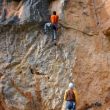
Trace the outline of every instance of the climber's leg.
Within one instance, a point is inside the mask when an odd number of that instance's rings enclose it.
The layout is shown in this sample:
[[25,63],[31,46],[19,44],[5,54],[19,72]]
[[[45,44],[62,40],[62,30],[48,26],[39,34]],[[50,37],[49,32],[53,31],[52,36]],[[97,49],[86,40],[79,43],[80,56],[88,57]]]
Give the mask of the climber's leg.
[[55,25],[53,25],[53,34],[54,36],[53,37],[54,41],[57,40],[57,30],[58,30],[57,26],[58,28],[57,24]]
[[44,28],[44,32],[47,33],[48,29],[51,28],[51,23],[45,23]]
[[47,31],[47,23],[45,23],[44,28],[44,33],[48,32]]
[[58,31],[54,30],[54,42],[57,38],[57,32]]
[[54,41],[54,30],[53,28],[51,32],[52,42]]
[[6,8],[3,8],[1,16],[1,22],[5,21],[6,19],[7,12]]
[[58,45],[56,43],[57,38],[57,34],[56,30],[53,29],[52,34],[52,43],[54,43],[54,45]]

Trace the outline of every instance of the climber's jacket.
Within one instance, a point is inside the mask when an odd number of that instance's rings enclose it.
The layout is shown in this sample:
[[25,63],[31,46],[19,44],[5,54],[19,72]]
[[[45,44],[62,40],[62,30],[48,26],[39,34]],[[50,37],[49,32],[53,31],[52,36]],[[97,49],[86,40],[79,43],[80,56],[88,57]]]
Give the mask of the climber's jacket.
[[74,91],[68,90],[65,91],[64,100],[67,101],[75,101],[73,102],[77,103],[77,92],[75,88],[72,90]]
[[51,23],[55,25],[55,24],[59,24],[58,23],[59,16],[57,15],[51,15],[50,19]]

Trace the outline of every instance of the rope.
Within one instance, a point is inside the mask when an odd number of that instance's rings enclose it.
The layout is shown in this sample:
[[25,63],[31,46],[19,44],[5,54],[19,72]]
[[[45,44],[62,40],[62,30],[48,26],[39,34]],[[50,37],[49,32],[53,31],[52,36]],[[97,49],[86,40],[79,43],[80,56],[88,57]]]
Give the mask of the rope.
[[64,24],[60,22],[59,24],[63,27],[67,29],[72,29],[80,32],[89,36],[93,36],[98,34],[96,33],[97,34],[87,33],[79,29],[73,27],[73,26],[66,24]]

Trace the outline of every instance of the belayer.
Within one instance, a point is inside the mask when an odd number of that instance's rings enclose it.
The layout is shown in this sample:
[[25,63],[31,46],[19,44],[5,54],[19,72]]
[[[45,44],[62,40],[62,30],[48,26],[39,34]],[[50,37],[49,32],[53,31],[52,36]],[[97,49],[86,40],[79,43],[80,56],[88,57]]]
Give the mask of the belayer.
[[64,99],[66,102],[66,110],[76,110],[76,105],[77,97],[77,93],[75,89],[74,83],[69,83],[69,89],[65,91]]
[[56,11],[53,11],[53,13],[50,17],[50,22],[45,24],[44,29],[45,33],[47,33],[47,31],[51,31],[52,42],[56,41],[57,37],[58,23],[59,17],[56,13]]

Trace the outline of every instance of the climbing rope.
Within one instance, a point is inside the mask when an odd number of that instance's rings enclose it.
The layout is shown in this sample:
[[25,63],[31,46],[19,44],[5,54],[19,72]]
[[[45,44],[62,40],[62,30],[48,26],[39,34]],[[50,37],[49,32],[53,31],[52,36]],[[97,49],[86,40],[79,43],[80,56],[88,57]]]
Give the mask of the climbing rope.
[[80,32],[89,36],[99,35],[97,34],[99,33],[87,33],[81,30],[74,27],[70,25],[66,24],[60,22],[59,24],[63,27],[67,29],[72,29]]

